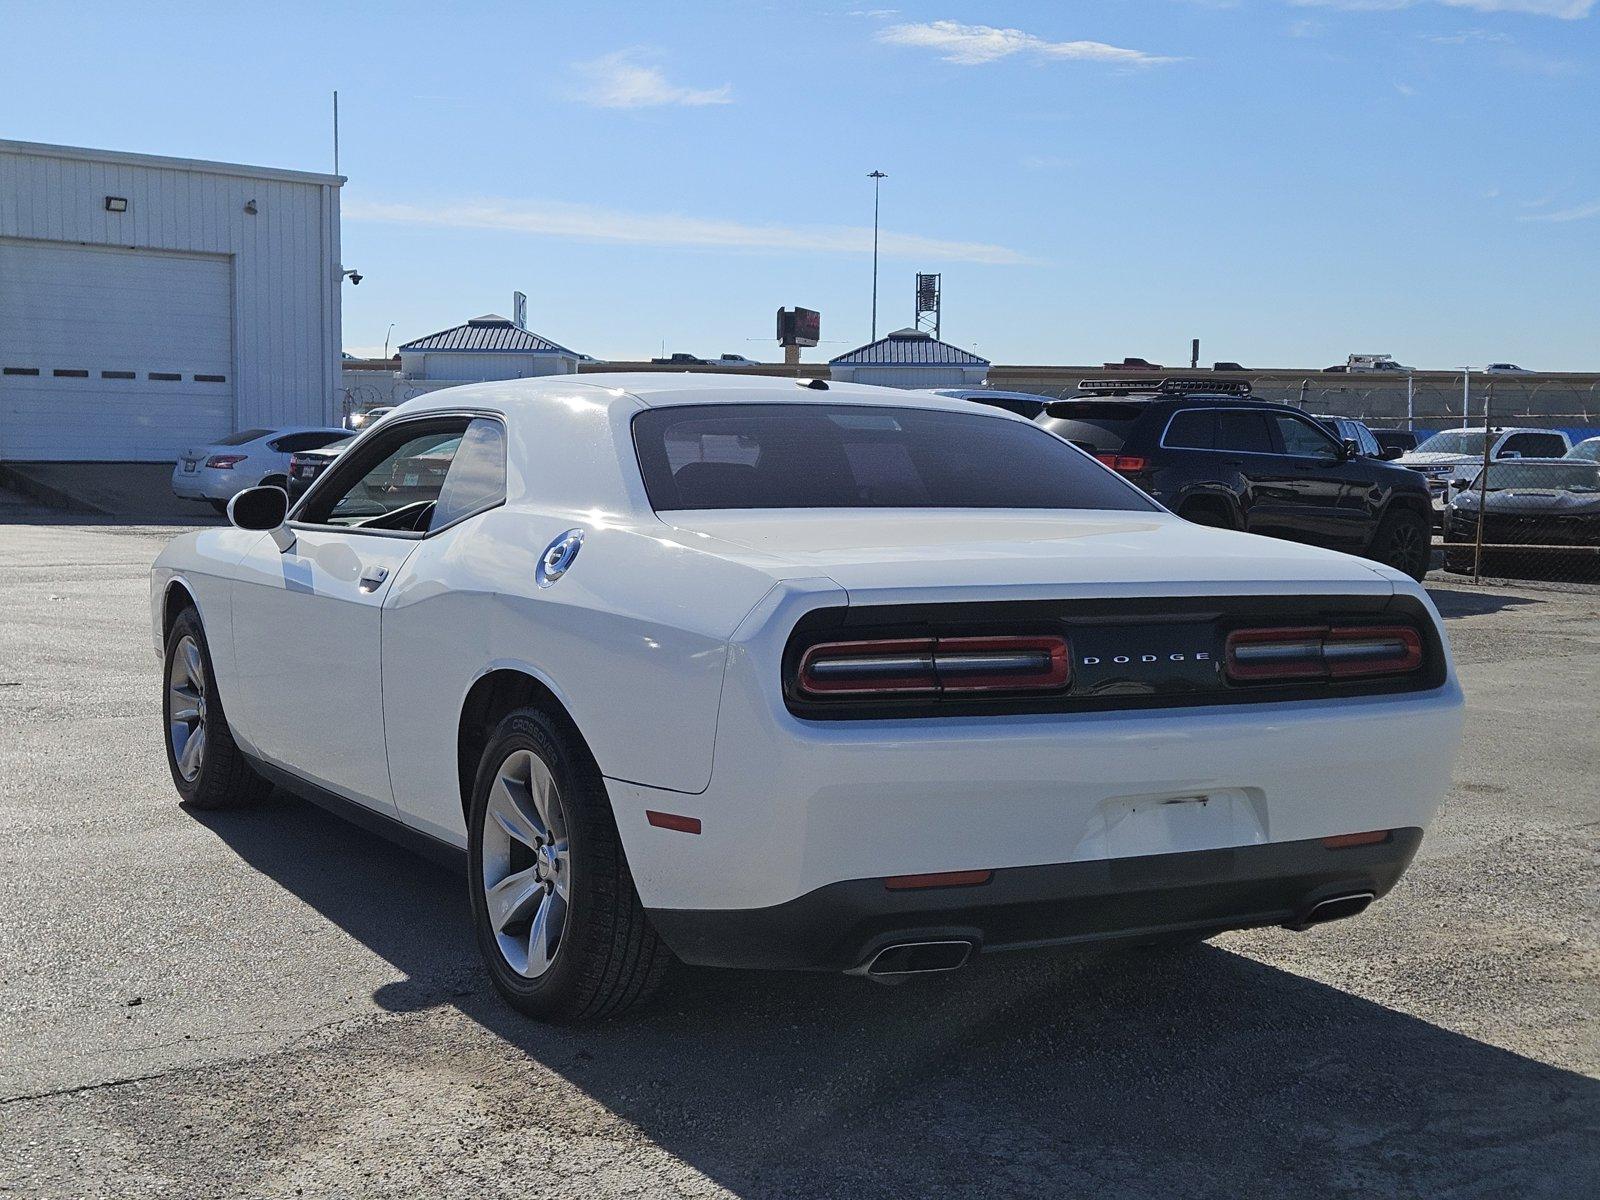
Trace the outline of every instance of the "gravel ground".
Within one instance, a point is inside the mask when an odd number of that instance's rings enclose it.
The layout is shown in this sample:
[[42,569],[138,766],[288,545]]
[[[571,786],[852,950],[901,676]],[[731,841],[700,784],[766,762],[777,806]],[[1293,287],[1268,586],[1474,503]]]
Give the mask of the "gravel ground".
[[1468,743],[1444,812],[1399,888],[1361,920],[1297,935],[1275,930],[1229,935],[1188,951],[994,956],[942,980],[886,989],[858,979],[680,971],[650,1011],[600,1028],[546,1029],[511,1016],[478,973],[458,878],[281,793],[251,812],[192,815],[176,805],[160,750],[158,670],[147,632],[145,568],[168,531],[116,525],[0,525],[0,1192],[44,1196],[570,1196],[896,1197],[930,1195],[1581,1197],[1600,1194],[1600,925],[1596,877],[1600,806],[1600,593],[1439,583],[1470,703]]

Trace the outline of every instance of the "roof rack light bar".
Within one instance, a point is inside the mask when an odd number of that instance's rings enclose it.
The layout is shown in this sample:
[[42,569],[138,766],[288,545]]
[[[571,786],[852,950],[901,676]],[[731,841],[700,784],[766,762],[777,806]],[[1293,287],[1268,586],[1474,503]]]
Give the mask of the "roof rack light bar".
[[1214,394],[1244,396],[1251,394],[1251,384],[1247,381],[1223,381],[1206,378],[1164,378],[1160,379],[1084,379],[1078,383],[1077,390],[1082,393],[1105,395],[1121,395],[1149,393],[1153,392],[1170,395],[1199,394]]

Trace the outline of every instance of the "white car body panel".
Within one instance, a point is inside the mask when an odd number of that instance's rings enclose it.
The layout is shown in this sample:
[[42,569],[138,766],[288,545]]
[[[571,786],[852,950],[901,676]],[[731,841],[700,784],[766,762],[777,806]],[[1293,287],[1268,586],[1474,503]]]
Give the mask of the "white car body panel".
[[[1002,410],[858,384],[817,390],[766,377],[641,375],[535,378],[454,388],[406,402],[360,438],[422,413],[496,414],[507,429],[506,503],[420,539],[288,524],[295,544],[281,551],[273,535],[216,529],[174,538],[153,568],[153,619],[159,648],[168,587],[183,587],[197,600],[235,739],[259,759],[458,848],[466,844],[457,745],[463,703],[490,671],[520,671],[546,686],[571,717],[604,775],[634,879],[646,908],[740,909],[776,905],[832,883],[889,874],[1062,863],[1249,845],[1427,824],[1447,788],[1462,721],[1462,698],[1441,624],[1424,591],[1401,573],[1336,552],[1190,524],[1164,511],[846,510],[653,512],[635,458],[629,422],[646,406],[747,401],[928,407],[1032,425]],[[1115,711],[829,721],[802,720],[785,708],[779,666],[793,624],[813,608],[969,600],[1239,595],[1384,598],[1412,596],[1435,624],[1444,656],[1442,687],[1421,692],[1331,700]],[[551,588],[534,582],[542,551],[570,528],[586,533],[577,563]],[[699,817],[701,837],[648,824],[647,808]],[[377,565],[388,570],[382,585],[362,593],[359,579]]]
[[[269,477],[286,475],[293,451],[274,451],[269,444],[289,435],[307,433],[325,433],[336,438],[348,437],[349,431],[330,426],[293,426],[271,430],[259,438],[239,445],[212,444],[192,446],[184,450],[174,465],[170,484],[174,495],[184,499],[227,501],[240,490],[257,485]],[[207,467],[206,462],[215,455],[242,455],[242,460],[227,468]]]

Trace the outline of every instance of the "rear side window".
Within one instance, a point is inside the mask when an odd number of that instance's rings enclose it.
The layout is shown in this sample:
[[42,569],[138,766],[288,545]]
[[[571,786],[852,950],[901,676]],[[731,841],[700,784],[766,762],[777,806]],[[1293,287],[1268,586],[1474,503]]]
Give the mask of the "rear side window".
[[1194,409],[1177,412],[1171,419],[1163,439],[1163,445],[1170,448],[1207,450],[1216,448],[1216,411],[1207,409]]
[[979,508],[1151,510],[1153,506],[1138,491],[1032,425],[996,416],[893,407],[785,403],[673,407],[648,410],[634,418],[633,435],[648,495],[654,509]]
[[500,503],[506,498],[506,452],[504,428],[498,421],[479,417],[469,425],[452,460],[429,525],[430,530],[436,530]]
[[1217,414],[1217,448],[1234,452],[1253,453],[1273,453],[1274,448],[1266,416],[1262,413],[1236,409],[1232,410],[1220,410]]
[[328,431],[306,431],[287,435],[278,439],[271,444],[271,448],[277,452],[288,453],[317,449],[353,436],[352,432]]

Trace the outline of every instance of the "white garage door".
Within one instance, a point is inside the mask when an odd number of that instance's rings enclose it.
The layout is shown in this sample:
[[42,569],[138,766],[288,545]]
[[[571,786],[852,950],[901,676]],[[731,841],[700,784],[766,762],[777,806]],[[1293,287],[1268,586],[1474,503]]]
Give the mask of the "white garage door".
[[182,446],[214,440],[232,431],[234,407],[231,266],[226,257],[0,240],[0,460],[160,461],[174,459]]

